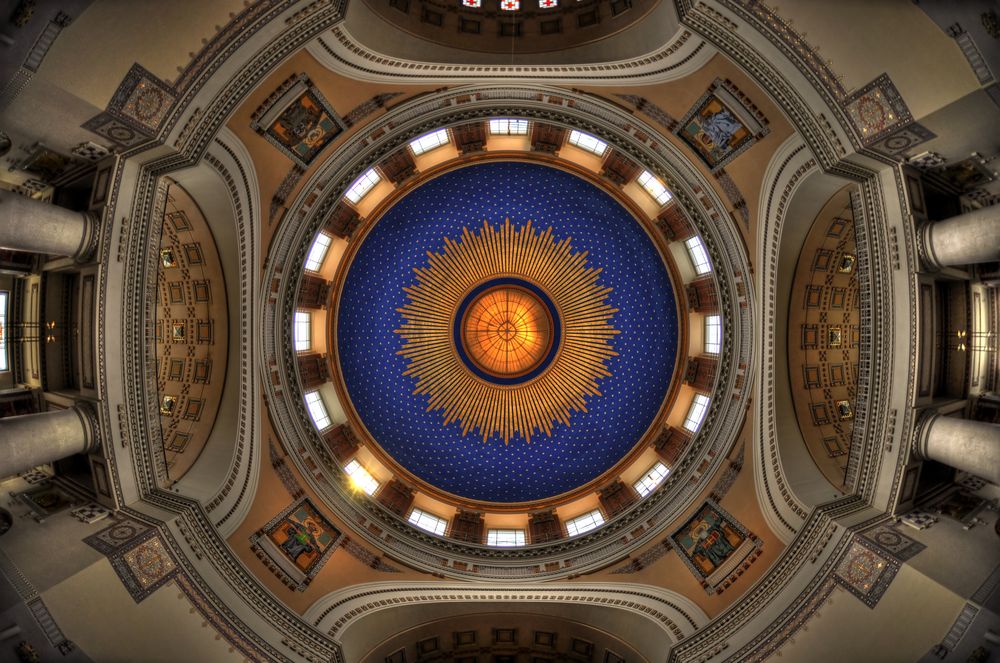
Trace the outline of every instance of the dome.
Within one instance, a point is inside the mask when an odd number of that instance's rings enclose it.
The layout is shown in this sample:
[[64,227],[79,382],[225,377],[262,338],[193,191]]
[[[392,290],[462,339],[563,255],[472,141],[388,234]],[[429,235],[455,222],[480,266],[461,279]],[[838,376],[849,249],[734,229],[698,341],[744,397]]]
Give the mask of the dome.
[[168,3],[116,2],[12,6],[0,98],[5,167],[0,175],[0,476],[10,498],[0,513],[0,581],[9,590],[0,660],[447,662],[461,663],[986,660],[995,649],[1000,417],[996,336],[1000,321],[1000,180],[996,173],[996,13],[975,3],[764,4],[756,1],[556,0],[389,0]]

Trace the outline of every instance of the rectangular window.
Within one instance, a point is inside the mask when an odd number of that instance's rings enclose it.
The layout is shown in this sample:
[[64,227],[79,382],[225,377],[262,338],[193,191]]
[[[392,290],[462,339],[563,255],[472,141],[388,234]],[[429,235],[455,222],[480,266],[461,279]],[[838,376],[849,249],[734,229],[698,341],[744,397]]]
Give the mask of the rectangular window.
[[349,188],[345,196],[350,202],[356,204],[377,184],[381,181],[381,178],[374,168],[362,174]]
[[644,171],[638,178],[638,182],[660,205],[664,205],[673,197],[663,183],[648,171]]
[[441,146],[448,144],[450,141],[447,129],[441,129],[420,137],[410,142],[410,147],[415,155],[420,155]]
[[408,522],[431,533],[444,536],[447,526],[447,521],[444,519],[424,511],[418,508],[414,508],[409,515]]
[[352,459],[344,468],[345,473],[349,476],[352,484],[369,495],[373,495],[379,487],[379,483],[356,459]]
[[317,429],[321,431],[329,427],[332,423],[327,410],[318,391],[310,391],[305,394],[305,400],[308,409]]
[[496,135],[527,135],[528,131],[528,121],[519,119],[507,119],[493,119],[489,120],[489,129],[491,134]]
[[7,339],[9,333],[7,323],[9,293],[5,291],[0,291],[0,372],[5,372],[9,370],[8,350]]
[[605,522],[600,510],[595,510],[590,512],[566,521],[567,532],[570,537],[578,535],[595,529]]
[[544,9],[555,8],[558,6],[558,0],[538,0],[538,5],[540,9]]
[[669,472],[668,469],[662,462],[658,462],[646,472],[639,480],[634,483],[634,487],[642,498],[649,494],[665,479]]
[[317,235],[311,247],[305,263],[305,270],[315,272],[320,270],[332,243],[332,238],[324,233],[320,232]]
[[500,5],[501,9],[505,11],[516,11],[520,9],[520,0],[501,0]]
[[702,394],[696,394],[683,424],[684,428],[692,432],[696,432],[699,428],[705,416],[709,402],[709,398]]
[[686,239],[684,243],[693,266],[698,275],[703,275],[712,271],[707,252],[700,238],[696,236]]
[[481,0],[462,0],[462,5],[466,7],[475,8],[481,8]]
[[294,344],[296,352],[304,352],[311,350],[311,313],[304,311],[296,311],[294,319]]
[[525,531],[518,529],[488,529],[487,545],[499,547],[512,547],[525,545]]
[[718,315],[710,315],[705,317],[705,331],[704,352],[711,354],[719,354],[721,349],[721,317]]
[[572,130],[568,139],[569,143],[602,157],[607,149],[607,144],[593,136],[576,130]]

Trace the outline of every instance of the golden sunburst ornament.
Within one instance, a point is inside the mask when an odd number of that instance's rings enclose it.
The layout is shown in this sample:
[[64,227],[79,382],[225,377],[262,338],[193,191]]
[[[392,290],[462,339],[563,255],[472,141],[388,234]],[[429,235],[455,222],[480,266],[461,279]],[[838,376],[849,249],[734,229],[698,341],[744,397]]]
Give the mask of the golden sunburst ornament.
[[415,393],[428,395],[428,411],[442,411],[445,425],[459,421],[464,435],[476,429],[485,440],[498,433],[507,444],[516,433],[528,440],[540,430],[550,436],[556,422],[569,425],[571,412],[586,412],[586,398],[600,396],[597,381],[610,375],[606,361],[616,355],[609,341],[619,332],[610,325],[616,309],[605,302],[611,290],[597,282],[602,269],[588,266],[586,252],[574,252],[569,237],[556,241],[550,228],[540,233],[529,222],[517,229],[507,220],[499,230],[485,221],[478,234],[464,228],[459,242],[445,237],[444,253],[428,253],[427,267],[415,269],[417,284],[404,289],[409,301],[399,310],[406,322],[397,331],[406,341],[399,353],[410,361],[404,374],[416,378]]

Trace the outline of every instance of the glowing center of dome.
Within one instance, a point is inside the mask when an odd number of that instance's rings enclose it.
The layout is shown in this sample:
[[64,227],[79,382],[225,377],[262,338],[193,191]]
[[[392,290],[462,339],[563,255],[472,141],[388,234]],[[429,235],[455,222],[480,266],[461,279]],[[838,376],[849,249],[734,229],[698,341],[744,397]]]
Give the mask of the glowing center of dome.
[[530,292],[517,287],[505,286],[487,291],[474,300],[468,307],[463,324],[463,340],[466,352],[471,360],[486,372],[501,376],[519,375],[530,371],[544,359],[552,341],[552,321],[544,304]]

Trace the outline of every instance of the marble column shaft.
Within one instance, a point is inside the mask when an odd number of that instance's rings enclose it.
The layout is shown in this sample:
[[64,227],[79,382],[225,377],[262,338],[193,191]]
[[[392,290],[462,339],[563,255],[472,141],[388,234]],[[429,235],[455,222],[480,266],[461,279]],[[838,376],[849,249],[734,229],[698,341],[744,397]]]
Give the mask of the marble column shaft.
[[921,240],[926,261],[931,266],[937,268],[991,262],[1000,260],[1000,204],[972,211],[945,220],[928,223],[921,228]]
[[38,201],[4,190],[0,190],[0,248],[28,252],[71,257],[81,261],[92,251],[96,228],[94,217],[87,212],[76,212],[59,206]]
[[0,418],[0,477],[5,477],[91,449],[94,445],[96,435],[91,417],[85,406],[78,405],[70,409],[10,417]]
[[922,420],[917,434],[915,451],[920,457],[937,461],[988,480],[995,484],[1000,484],[1000,425],[933,414]]

